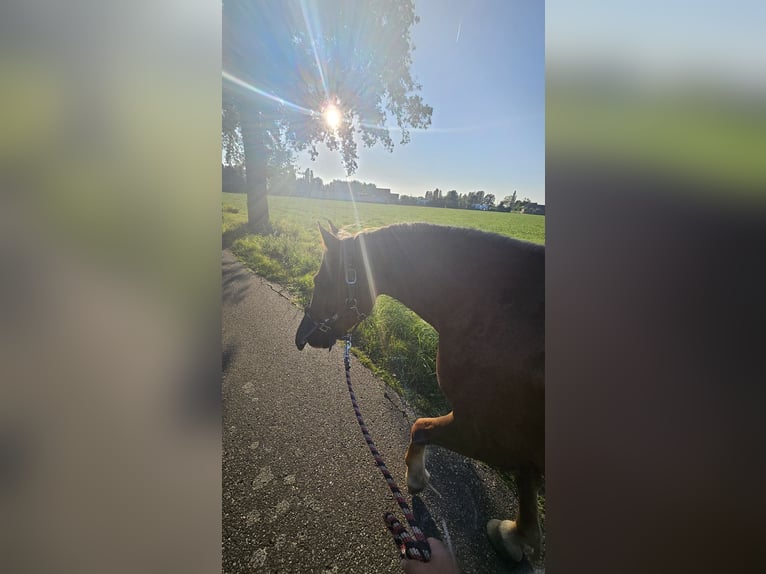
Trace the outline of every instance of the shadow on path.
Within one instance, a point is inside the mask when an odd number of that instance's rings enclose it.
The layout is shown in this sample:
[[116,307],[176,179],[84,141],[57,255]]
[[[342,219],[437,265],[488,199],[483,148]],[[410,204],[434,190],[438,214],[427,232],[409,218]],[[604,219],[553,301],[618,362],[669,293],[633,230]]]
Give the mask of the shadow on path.
[[245,279],[252,275],[247,269],[238,262],[230,261],[224,261],[222,268],[222,298],[224,303],[236,304],[241,302],[246,296],[250,288],[250,283]]

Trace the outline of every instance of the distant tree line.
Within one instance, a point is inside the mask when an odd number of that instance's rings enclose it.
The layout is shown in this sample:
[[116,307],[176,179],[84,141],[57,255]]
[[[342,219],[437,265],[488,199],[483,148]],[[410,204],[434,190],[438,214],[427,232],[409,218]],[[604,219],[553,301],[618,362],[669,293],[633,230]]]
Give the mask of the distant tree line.
[[[458,193],[455,189],[444,192],[437,187],[433,190],[426,191],[424,196],[416,196],[402,195],[392,201],[401,205],[416,205],[443,208],[506,212],[544,213],[544,207],[537,204],[526,197],[517,200],[517,190],[496,203],[496,195],[481,190],[464,193]],[[270,194],[323,198],[328,195],[331,184],[326,184],[321,177],[315,176],[312,170],[307,168],[297,176],[294,166],[288,162],[272,167],[268,185]],[[228,163],[225,159],[222,171],[223,191],[241,193],[246,192],[244,166],[235,162]],[[352,180],[343,183],[358,191],[376,189],[375,184]]]
[[511,195],[506,196],[496,205],[496,196],[491,193],[486,193],[482,190],[465,193],[459,193],[454,189],[445,193],[438,188],[426,191],[424,197],[401,195],[398,203],[405,205],[423,205],[433,207],[460,209],[470,209],[488,211],[511,212],[511,211],[520,212],[529,206],[537,206],[528,197],[518,200],[516,191]]

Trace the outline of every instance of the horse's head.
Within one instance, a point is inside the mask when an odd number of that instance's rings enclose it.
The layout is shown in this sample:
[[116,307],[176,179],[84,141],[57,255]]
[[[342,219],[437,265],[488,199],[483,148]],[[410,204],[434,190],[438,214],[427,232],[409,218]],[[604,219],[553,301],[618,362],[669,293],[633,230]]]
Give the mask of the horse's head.
[[325,249],[321,265],[314,279],[314,289],[311,300],[303,319],[297,330],[295,342],[298,349],[302,350],[306,343],[315,348],[331,348],[337,340],[353,329],[369,312],[372,306],[368,290],[359,286],[365,283],[361,259],[355,238],[339,238],[337,229],[331,224],[331,232],[319,226]]

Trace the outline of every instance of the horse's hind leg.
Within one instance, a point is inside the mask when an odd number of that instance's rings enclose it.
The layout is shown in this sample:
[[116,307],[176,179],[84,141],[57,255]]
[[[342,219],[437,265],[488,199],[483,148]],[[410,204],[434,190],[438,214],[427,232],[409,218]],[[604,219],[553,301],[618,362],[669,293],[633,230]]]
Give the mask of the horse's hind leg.
[[487,533],[491,542],[498,552],[516,561],[520,561],[525,553],[534,557],[539,554],[541,539],[537,502],[538,494],[542,479],[539,473],[532,469],[524,469],[515,474],[518,490],[519,510],[515,521],[507,520],[490,520],[487,525]]
[[405,462],[407,467],[406,478],[408,489],[411,494],[416,494],[422,491],[428,484],[430,475],[425,467],[425,445],[430,444],[439,444],[446,446],[443,441],[454,427],[454,417],[452,412],[444,416],[433,418],[421,418],[416,420],[411,429],[411,439],[405,457]]

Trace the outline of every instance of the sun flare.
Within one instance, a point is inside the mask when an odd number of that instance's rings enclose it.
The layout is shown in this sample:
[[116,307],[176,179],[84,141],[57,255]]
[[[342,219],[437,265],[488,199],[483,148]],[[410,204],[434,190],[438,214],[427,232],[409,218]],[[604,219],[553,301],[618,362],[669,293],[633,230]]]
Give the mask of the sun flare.
[[323,117],[325,122],[330,129],[335,130],[340,126],[341,120],[341,113],[337,106],[333,104],[329,104],[325,109],[323,113]]

